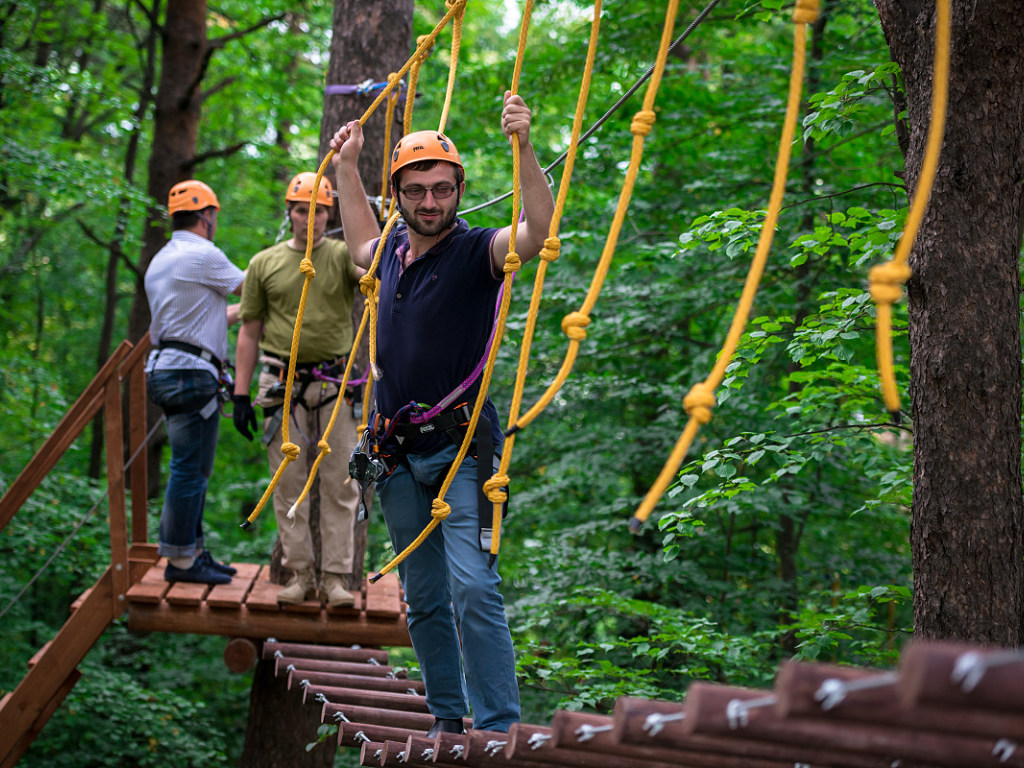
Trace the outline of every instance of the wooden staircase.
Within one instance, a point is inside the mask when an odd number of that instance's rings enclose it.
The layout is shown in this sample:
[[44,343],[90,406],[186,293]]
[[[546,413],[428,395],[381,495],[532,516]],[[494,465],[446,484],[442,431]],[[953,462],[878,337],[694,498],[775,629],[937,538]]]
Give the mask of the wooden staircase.
[[29,662],[28,672],[15,689],[0,698],[0,768],[14,766],[79,679],[78,665],[112,623],[126,613],[130,629],[178,633],[222,635],[229,638],[258,640],[266,638],[307,643],[409,646],[410,642],[398,579],[392,575],[372,585],[364,584],[353,608],[335,611],[311,602],[281,610],[274,600],[279,586],[269,583],[269,566],[236,563],[238,574],[226,585],[169,584],[163,580],[165,561],[158,557],[156,545],[147,541],[147,473],[145,460],[126,462],[125,457],[141,454],[146,438],[146,397],[144,365],[150,346],[148,336],[135,345],[123,341],[0,500],[0,528],[1,532],[86,427],[102,411],[107,460],[107,489],[111,562],[99,579],[72,604],[69,618],[56,634]]

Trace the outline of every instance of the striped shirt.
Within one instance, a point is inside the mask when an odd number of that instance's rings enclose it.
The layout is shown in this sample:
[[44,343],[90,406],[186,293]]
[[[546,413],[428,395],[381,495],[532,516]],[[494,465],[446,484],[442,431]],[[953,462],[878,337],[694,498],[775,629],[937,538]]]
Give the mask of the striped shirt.
[[[243,271],[229,261],[223,251],[207,239],[188,231],[173,231],[170,242],[153,257],[145,276],[145,286],[151,313],[150,338],[155,347],[163,340],[181,341],[204,349],[223,361],[227,354],[226,296],[237,289],[244,276]],[[217,377],[218,371],[212,363],[181,350],[165,349],[150,358],[146,370],[181,369],[207,370]]]

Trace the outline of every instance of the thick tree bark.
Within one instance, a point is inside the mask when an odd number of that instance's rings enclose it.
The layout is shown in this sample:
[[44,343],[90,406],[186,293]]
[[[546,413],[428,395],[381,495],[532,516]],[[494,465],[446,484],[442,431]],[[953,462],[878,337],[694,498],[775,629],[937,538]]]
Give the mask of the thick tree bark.
[[[357,84],[369,80],[386,83],[388,74],[399,70],[412,52],[412,20],[414,0],[335,0],[331,53],[326,84]],[[245,747],[241,764],[255,768],[318,768],[332,765],[336,749],[333,739],[307,753],[304,744],[314,741],[319,721],[309,719],[311,708],[295,704],[302,698],[294,691],[282,691],[283,685],[268,672],[272,665],[261,661],[253,682]],[[319,157],[321,163],[329,150],[329,139],[342,123],[361,117],[377,94],[325,95]],[[383,103],[364,126],[365,143],[360,166],[364,184],[370,195],[379,193],[381,162],[384,150],[385,107]],[[357,588],[363,581],[367,523],[356,524],[353,571],[350,577],[350,587]],[[282,580],[285,575],[280,566],[281,551],[277,545],[272,562],[272,573]],[[357,329],[362,313],[362,294],[356,293],[352,322]],[[365,372],[368,357],[365,340],[356,361]],[[319,494],[311,496],[311,519],[318,516]],[[400,136],[401,113],[399,109],[393,129],[392,142]],[[333,168],[328,168],[324,175],[334,183]]]
[[[1022,613],[1024,606],[1024,500],[1021,489],[1021,365],[1019,260],[1022,232],[1024,157],[1024,22],[1017,5],[988,0],[954,0],[949,118],[938,173],[925,221],[909,261],[914,273],[908,284],[911,356],[911,400],[914,430],[914,494],[912,512],[915,632],[919,637],[1015,646],[1023,642]],[[936,5],[930,0],[874,0],[894,59],[902,68],[908,100],[910,135],[905,161],[908,186],[913,190],[920,171],[930,116]]]
[[301,690],[287,689],[286,676],[274,677],[275,659],[261,660],[257,664],[254,674],[244,748],[239,765],[249,768],[332,768],[337,751],[336,738],[329,738],[307,753],[306,745],[316,741],[320,720],[320,706],[303,702]]
[[[413,51],[412,30],[414,0],[379,0],[370,4],[362,0],[335,0],[333,19],[333,38],[327,76],[327,84],[357,84],[366,81],[387,82],[389,74],[399,71]],[[360,160],[360,172],[365,189],[372,195],[380,194],[383,153],[391,149],[384,147],[387,102],[383,101],[364,124],[365,145]],[[325,96],[319,156],[322,161],[329,150],[329,140],[337,129],[346,122],[360,118],[376,97],[377,93]],[[350,584],[354,587],[361,585],[364,569],[364,558],[367,541],[367,523],[356,524],[355,556]],[[402,97],[396,108],[391,137],[392,144],[400,138],[404,101]],[[365,334],[356,359],[361,372],[368,368],[368,338]],[[357,292],[353,307],[353,326],[356,330],[363,313],[363,296]],[[372,506],[372,493],[368,493],[367,505]],[[330,174],[333,183],[333,168]]]

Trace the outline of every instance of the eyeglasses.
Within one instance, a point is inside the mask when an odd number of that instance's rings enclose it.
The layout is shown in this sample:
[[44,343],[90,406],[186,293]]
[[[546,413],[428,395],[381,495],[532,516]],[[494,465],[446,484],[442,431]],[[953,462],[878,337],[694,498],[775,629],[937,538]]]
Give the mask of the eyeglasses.
[[398,189],[410,200],[417,201],[424,199],[427,191],[430,191],[436,200],[446,199],[452,195],[456,188],[455,185],[448,183],[441,183],[430,187],[426,187],[418,185]]

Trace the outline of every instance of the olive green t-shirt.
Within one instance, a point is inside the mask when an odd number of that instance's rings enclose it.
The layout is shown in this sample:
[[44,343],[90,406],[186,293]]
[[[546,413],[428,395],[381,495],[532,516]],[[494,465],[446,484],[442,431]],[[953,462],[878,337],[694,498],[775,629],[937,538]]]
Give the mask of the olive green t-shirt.
[[[311,279],[303,317],[296,363],[310,363],[334,359],[349,352],[353,338],[351,315],[354,291],[358,285],[356,270],[344,241],[325,238],[309,255],[316,275]],[[264,250],[255,255],[248,265],[240,305],[240,320],[263,319],[264,325],[260,348],[284,359],[289,358],[297,313],[306,276],[299,269],[305,250],[295,250],[285,241]]]

